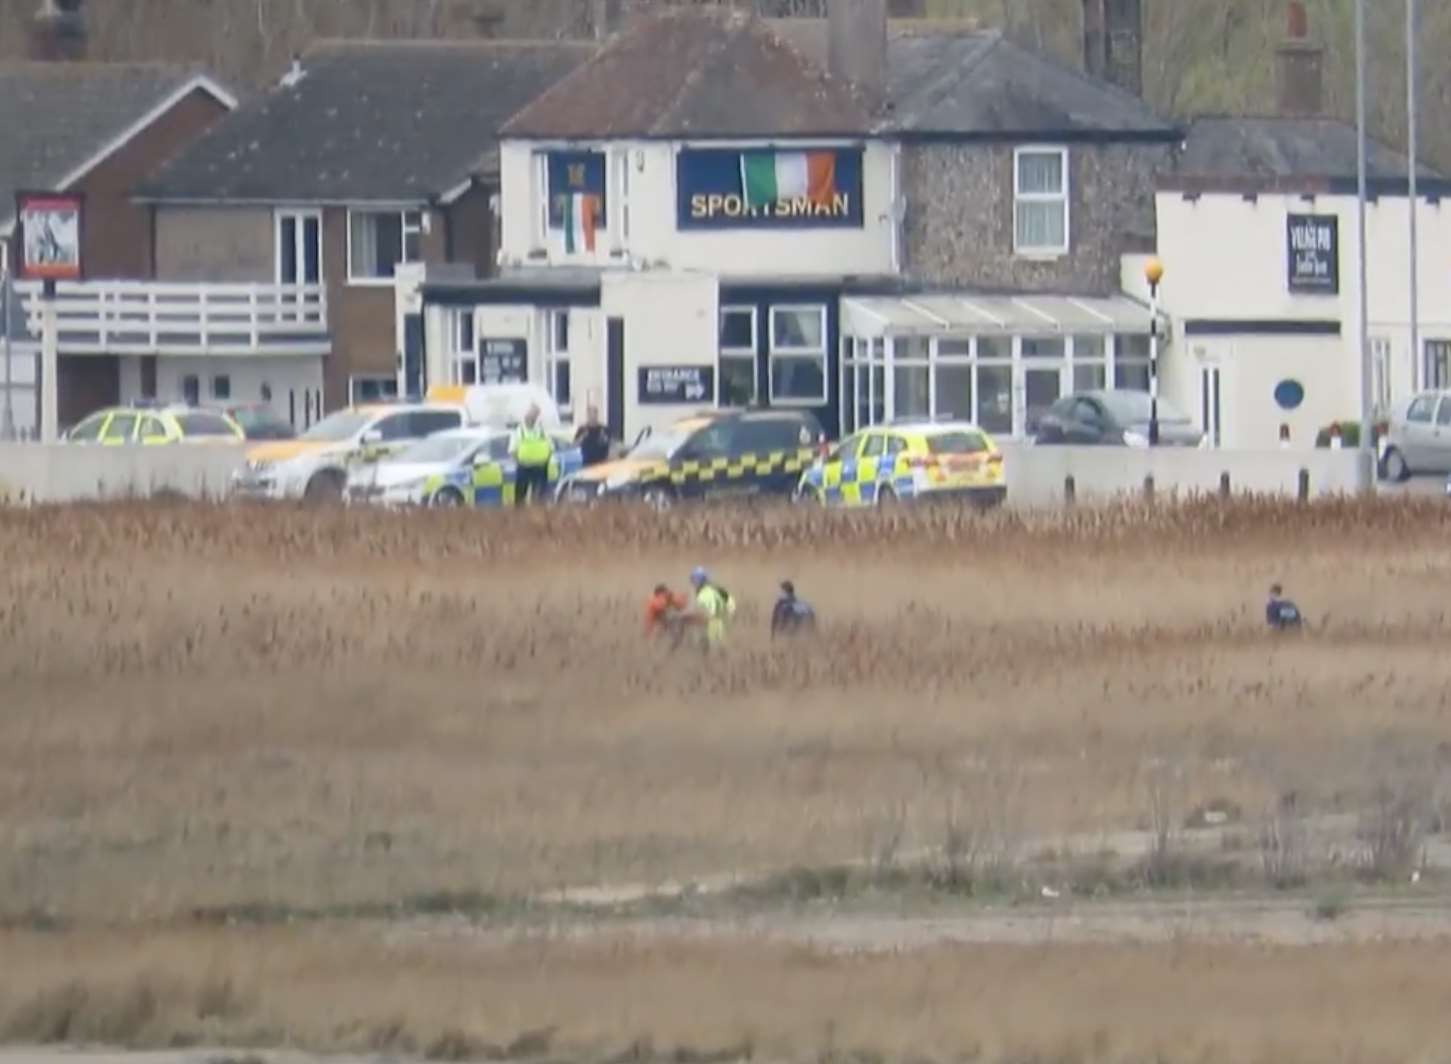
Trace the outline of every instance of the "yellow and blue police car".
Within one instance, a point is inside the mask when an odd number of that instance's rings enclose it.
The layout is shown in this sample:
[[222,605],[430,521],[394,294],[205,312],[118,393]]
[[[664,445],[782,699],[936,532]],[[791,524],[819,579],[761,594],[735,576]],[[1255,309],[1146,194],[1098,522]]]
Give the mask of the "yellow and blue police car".
[[242,427],[225,413],[192,407],[181,404],[163,406],[144,403],[107,408],[91,414],[68,431],[63,438],[65,443],[120,446],[133,444],[147,446],[182,444],[239,444],[245,442]]
[[990,435],[972,423],[915,421],[872,426],[847,438],[802,474],[796,498],[829,506],[862,507],[912,500],[962,500],[985,507],[1001,504],[1007,492],[1002,453]]
[[[407,447],[382,461],[353,469],[348,479],[346,498],[349,503],[373,503],[386,506],[485,507],[514,504],[518,466],[509,454],[510,430],[472,427],[439,432]],[[583,464],[581,452],[566,431],[551,431],[555,451],[548,468],[548,482],[551,492],[562,477],[578,471]]]

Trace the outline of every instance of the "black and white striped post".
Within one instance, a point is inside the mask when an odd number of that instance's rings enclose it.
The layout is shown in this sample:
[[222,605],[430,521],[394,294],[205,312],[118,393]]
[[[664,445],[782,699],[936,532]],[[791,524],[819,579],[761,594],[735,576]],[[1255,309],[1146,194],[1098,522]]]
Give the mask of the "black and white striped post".
[[1158,289],[1164,273],[1163,263],[1156,257],[1152,257],[1145,263],[1144,272],[1149,286],[1151,319],[1150,326],[1150,371],[1149,384],[1151,404],[1148,438],[1149,446],[1154,447],[1159,444],[1158,394],[1159,376],[1158,368],[1159,338]]

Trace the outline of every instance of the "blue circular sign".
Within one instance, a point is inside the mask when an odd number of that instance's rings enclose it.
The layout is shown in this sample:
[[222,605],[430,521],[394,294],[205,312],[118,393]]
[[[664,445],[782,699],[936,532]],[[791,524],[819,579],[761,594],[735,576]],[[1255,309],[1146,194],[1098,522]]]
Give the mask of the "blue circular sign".
[[1293,410],[1299,407],[1304,399],[1304,389],[1300,382],[1292,379],[1286,379],[1278,383],[1274,390],[1274,398],[1279,407],[1285,410]]

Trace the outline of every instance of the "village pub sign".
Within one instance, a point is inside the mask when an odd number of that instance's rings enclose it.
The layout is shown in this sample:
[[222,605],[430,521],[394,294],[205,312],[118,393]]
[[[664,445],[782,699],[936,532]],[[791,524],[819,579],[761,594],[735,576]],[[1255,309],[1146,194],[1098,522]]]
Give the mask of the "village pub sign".
[[792,148],[683,149],[677,156],[678,227],[683,230],[827,228],[862,228],[863,154],[861,148]]
[[1338,216],[1332,215],[1289,214],[1287,225],[1288,288],[1291,292],[1313,294],[1338,294],[1339,288]]

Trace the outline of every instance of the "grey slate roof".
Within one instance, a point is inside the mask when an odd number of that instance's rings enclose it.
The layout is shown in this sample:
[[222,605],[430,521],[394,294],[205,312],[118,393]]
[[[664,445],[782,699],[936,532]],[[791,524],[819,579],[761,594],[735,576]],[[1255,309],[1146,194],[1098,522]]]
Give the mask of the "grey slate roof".
[[275,202],[424,201],[462,184],[495,149],[499,128],[509,116],[585,61],[595,50],[591,43],[493,41],[324,42],[303,58],[303,78],[290,88],[282,85],[239,108],[145,182],[138,191],[139,198],[166,201]]
[[[1025,136],[1132,136],[1173,139],[1177,131],[1136,96],[1041,53],[1021,47],[996,32],[979,31],[974,24],[948,20],[908,20],[889,23],[887,63],[887,108],[878,127],[892,133],[1016,139]],[[778,20],[772,28],[823,68],[827,61],[827,30],[822,20]]]
[[761,20],[733,11],[705,8],[676,8],[644,19],[611,42],[593,60],[526,107],[505,126],[505,135],[533,138],[688,137],[859,135],[869,132],[873,121],[866,108],[850,88],[829,78]]
[[200,75],[191,67],[148,64],[52,63],[0,63],[0,228],[7,227],[13,216],[17,190],[55,190],[60,183]]
[[[1176,175],[1181,178],[1286,179],[1320,178],[1333,179],[1357,176],[1357,135],[1354,126],[1333,118],[1209,117],[1196,120],[1189,127]],[[1371,140],[1368,152],[1368,176],[1375,179],[1407,176],[1407,157]],[[1418,172],[1432,178],[1440,176],[1423,164]]]

